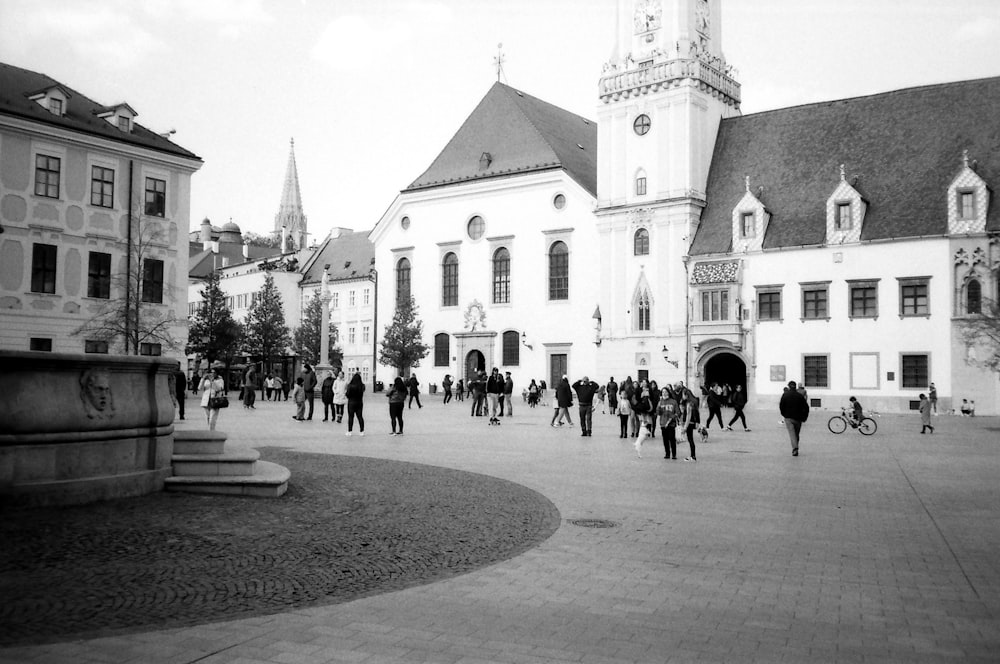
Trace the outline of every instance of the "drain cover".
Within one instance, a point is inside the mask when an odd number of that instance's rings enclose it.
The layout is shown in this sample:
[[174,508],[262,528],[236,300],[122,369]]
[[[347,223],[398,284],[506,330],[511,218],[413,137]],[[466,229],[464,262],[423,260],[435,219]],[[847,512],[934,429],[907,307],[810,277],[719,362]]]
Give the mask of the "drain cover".
[[587,528],[610,528],[617,527],[618,524],[612,521],[599,519],[574,519],[569,521],[574,525]]

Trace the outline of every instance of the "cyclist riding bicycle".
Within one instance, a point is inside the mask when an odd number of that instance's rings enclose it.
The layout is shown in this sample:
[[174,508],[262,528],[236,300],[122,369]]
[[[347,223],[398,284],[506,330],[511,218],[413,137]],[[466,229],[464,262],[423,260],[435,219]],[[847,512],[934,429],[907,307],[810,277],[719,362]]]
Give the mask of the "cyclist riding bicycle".
[[852,395],[849,400],[851,403],[851,407],[847,415],[852,427],[856,428],[860,423],[863,418],[863,410],[859,401]]

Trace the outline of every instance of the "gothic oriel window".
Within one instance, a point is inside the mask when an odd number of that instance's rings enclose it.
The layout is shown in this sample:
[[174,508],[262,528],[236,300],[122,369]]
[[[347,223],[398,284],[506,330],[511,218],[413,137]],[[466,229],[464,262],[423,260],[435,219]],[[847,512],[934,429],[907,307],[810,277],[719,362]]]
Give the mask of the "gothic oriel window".
[[982,314],[982,287],[978,280],[974,279],[969,281],[966,287],[966,305],[965,309],[967,314]]

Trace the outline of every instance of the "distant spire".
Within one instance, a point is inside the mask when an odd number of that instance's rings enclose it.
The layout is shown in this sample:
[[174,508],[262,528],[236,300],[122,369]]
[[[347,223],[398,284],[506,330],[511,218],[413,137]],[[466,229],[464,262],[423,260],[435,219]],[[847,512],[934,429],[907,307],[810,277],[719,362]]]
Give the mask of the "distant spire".
[[294,137],[290,141],[290,149],[279,210],[275,217],[275,233],[281,233],[283,227],[287,229],[288,234],[296,243],[298,249],[307,245],[307,219],[303,210],[295,157],[294,150]]

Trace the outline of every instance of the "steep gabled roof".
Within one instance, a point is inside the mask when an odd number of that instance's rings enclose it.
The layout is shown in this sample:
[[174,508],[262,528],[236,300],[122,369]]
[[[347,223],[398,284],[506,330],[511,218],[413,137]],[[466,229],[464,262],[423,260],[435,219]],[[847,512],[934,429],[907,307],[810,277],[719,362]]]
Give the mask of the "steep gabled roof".
[[374,257],[374,244],[368,239],[369,231],[343,233],[336,237],[328,237],[318,250],[315,257],[307,267],[301,282],[303,286],[321,282],[325,265],[330,264],[330,281],[365,278],[369,277]]
[[[562,168],[586,190],[596,197],[597,124],[498,82],[493,86],[451,140],[426,171],[403,191],[409,191],[491,178]],[[486,152],[490,157],[488,165],[481,166],[481,158]]]
[[[760,198],[772,215],[763,248],[823,244],[826,236],[826,202],[838,185],[839,165],[844,164],[847,177],[868,202],[861,240],[871,240],[948,234],[947,190],[962,167],[962,150],[968,150],[970,160],[977,160],[977,173],[993,188],[1000,186],[1000,77],[906,89],[877,95],[806,105],[723,120],[720,126],[706,192],[707,202],[690,253],[697,255],[729,251],[732,232],[731,212],[745,192],[745,177],[749,175],[752,192],[764,187]],[[991,200],[986,228],[1000,231],[1000,204]]]
[[[131,132],[124,132],[99,117],[98,113],[106,111],[108,107],[97,103],[76,91],[43,74],[0,63],[0,113],[108,139],[151,149],[191,159],[200,160],[198,156],[134,122]],[[29,98],[32,94],[49,89],[57,85],[69,94],[70,99],[62,116],[54,115]]]

